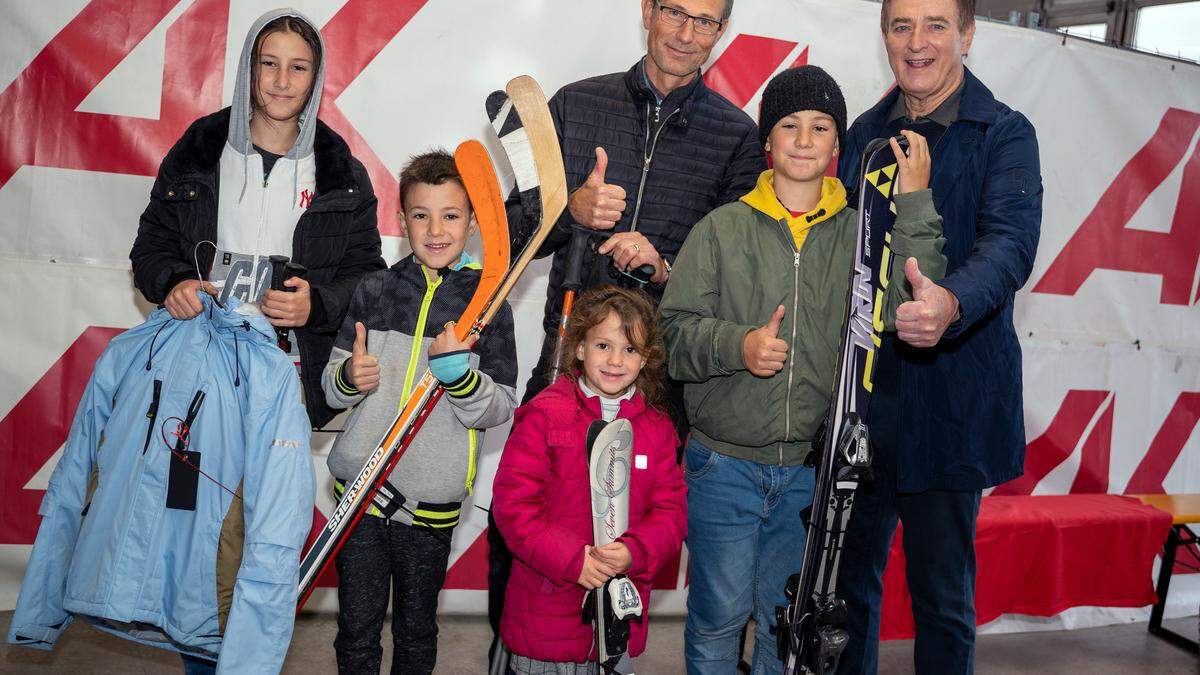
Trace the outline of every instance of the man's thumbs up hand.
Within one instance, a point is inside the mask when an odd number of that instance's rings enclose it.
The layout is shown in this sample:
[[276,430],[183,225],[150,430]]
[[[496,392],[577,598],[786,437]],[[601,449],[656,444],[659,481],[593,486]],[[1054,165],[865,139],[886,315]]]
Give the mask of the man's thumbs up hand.
[[959,300],[948,290],[936,284],[921,272],[917,260],[910,257],[905,264],[905,276],[912,288],[913,300],[902,304],[896,310],[896,328],[900,339],[915,347],[931,347],[936,345],[949,325],[959,316]]
[[584,184],[571,195],[568,204],[570,212],[575,221],[589,228],[601,230],[612,229],[620,219],[626,207],[626,191],[621,186],[605,183],[608,164],[608,158],[605,150],[601,147],[595,147],[596,163]]
[[595,147],[596,162],[593,169],[586,182],[587,186],[600,187],[605,184],[605,175],[607,170],[608,160],[606,152],[602,147]]

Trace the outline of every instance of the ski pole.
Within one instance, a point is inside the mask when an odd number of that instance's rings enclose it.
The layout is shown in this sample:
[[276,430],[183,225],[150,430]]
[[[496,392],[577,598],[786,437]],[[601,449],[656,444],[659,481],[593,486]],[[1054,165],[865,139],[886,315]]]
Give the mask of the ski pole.
[[[609,232],[602,232],[580,225],[573,225],[571,238],[568,247],[567,262],[561,287],[564,291],[562,309],[557,332],[557,343],[550,376],[550,383],[556,380],[561,370],[564,358],[562,346],[576,295],[583,289],[583,274],[584,262],[588,252],[595,250],[595,242],[605,240],[613,235]],[[614,269],[617,273],[628,277],[642,285],[649,283],[655,272],[654,265],[647,264],[626,272]]]
[[[277,291],[294,292],[295,290],[284,285],[285,280],[295,277],[302,277],[307,271],[306,267],[298,263],[291,262],[287,256],[277,255],[270,255],[269,259],[271,266],[271,283],[270,288]],[[288,354],[291,350],[291,345],[288,328],[276,327],[275,331],[279,348]]]
[[551,383],[558,378],[564,358],[563,345],[568,323],[573,310],[574,299],[578,291],[582,289],[582,272],[584,258],[588,250],[593,231],[586,227],[574,225],[568,247],[567,261],[563,281],[561,285],[564,291],[562,307],[558,328],[557,341],[550,378]]

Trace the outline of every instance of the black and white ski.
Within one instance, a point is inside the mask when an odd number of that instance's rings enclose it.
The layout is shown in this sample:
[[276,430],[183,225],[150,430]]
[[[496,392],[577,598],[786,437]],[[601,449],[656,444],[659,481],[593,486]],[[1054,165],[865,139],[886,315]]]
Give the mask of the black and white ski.
[[[631,423],[623,418],[607,423],[595,420],[589,429],[587,443],[594,545],[599,547],[613,542],[628,529],[633,434]],[[627,655],[631,621],[642,621],[643,610],[640,596],[633,582],[625,574],[619,574],[586,595],[583,612],[584,620],[592,622],[597,661],[603,673],[633,675],[632,663]]]
[[871,452],[864,418],[873,386],[875,350],[881,343],[883,294],[889,282],[891,266],[890,235],[896,213],[892,197],[899,167],[887,139],[874,139],[864,150],[858,209],[858,228],[833,395],[823,434],[816,449],[817,475],[801,571],[790,576],[785,590],[789,604],[776,610],[780,654],[786,675],[798,673],[833,674],[849,638],[844,628],[847,607],[835,594],[840,555],[858,483],[870,478]]

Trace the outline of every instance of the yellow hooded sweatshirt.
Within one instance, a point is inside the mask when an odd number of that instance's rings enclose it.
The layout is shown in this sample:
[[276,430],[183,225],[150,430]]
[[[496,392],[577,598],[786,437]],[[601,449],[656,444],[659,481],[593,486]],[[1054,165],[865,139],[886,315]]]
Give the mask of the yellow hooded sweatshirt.
[[827,176],[823,179],[821,199],[813,209],[796,217],[780,202],[773,188],[774,169],[768,169],[759,176],[756,187],[750,192],[740,198],[741,201],[777,221],[785,219],[794,239],[797,251],[801,249],[811,227],[816,224],[832,218],[847,206],[847,196],[845,188],[837,178]]

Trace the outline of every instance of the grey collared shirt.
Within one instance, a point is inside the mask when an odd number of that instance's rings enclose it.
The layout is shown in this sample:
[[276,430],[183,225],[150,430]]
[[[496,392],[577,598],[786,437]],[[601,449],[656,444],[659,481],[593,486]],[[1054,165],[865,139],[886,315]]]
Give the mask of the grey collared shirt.
[[[949,97],[945,100],[932,112],[923,117],[947,128],[957,121],[962,94],[965,84],[965,79]],[[908,118],[908,112],[903,93],[901,92],[888,114],[887,122],[891,123],[899,119]]]
[[652,92],[655,97],[657,104],[661,105],[665,97],[661,94],[648,77],[648,73],[646,69],[646,57],[643,57],[641,70],[644,82],[649,90]]

